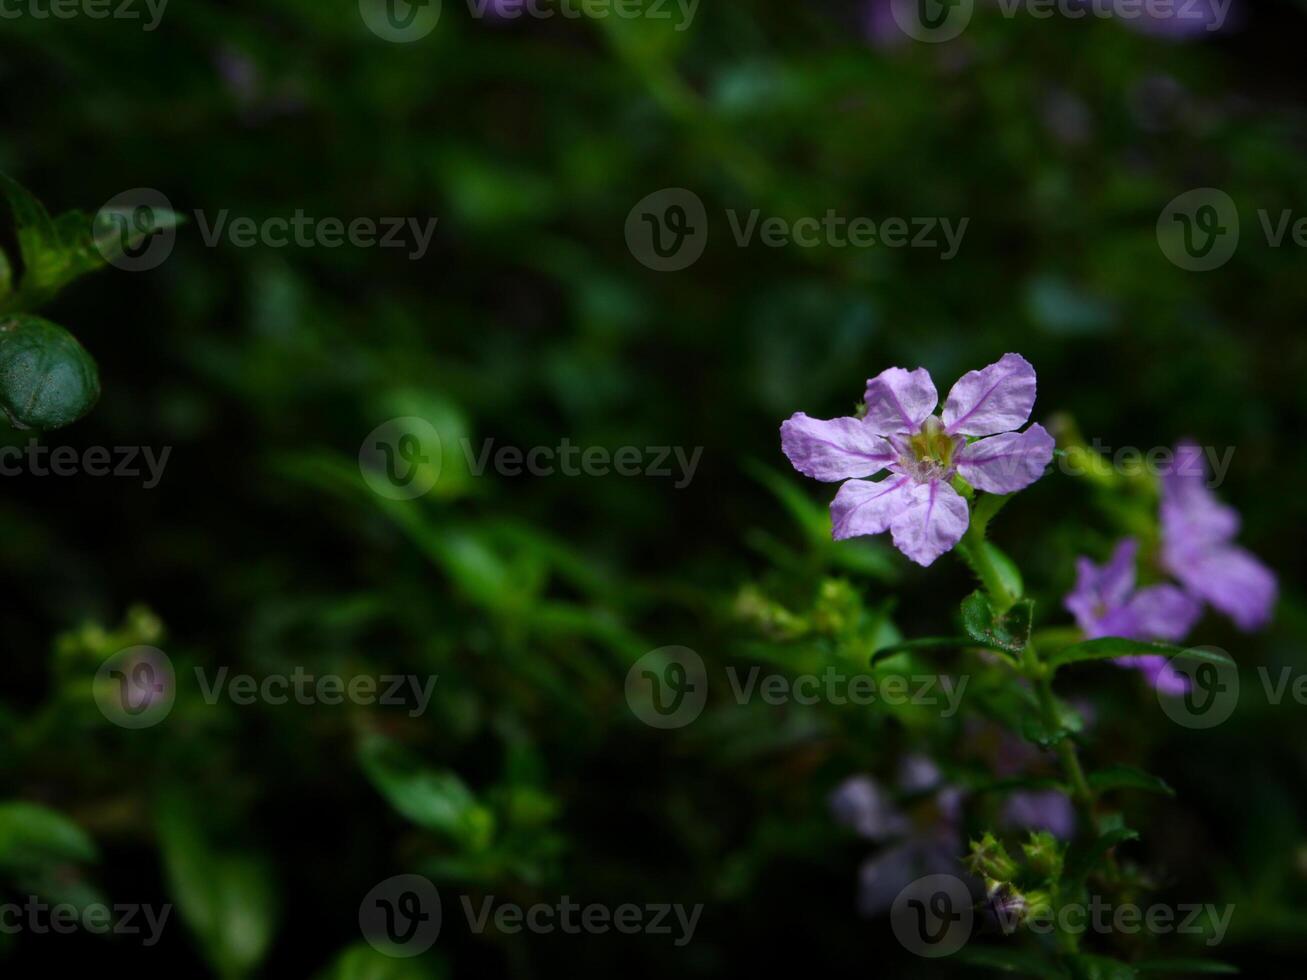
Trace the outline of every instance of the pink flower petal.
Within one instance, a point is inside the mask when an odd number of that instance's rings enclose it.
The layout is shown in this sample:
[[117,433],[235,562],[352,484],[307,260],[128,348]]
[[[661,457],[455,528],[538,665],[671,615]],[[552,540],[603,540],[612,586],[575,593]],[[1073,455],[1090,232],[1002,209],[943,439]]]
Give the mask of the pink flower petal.
[[783,451],[797,470],[807,476],[828,482],[873,475],[896,457],[888,442],[873,433],[864,420],[848,417],[825,420],[812,418],[800,412],[781,424],[781,438]]
[[841,486],[831,505],[833,521],[833,538],[837,540],[885,532],[899,512],[911,504],[912,481],[906,477],[893,475],[881,481],[850,480]]
[[943,409],[942,418],[949,433],[973,436],[984,436],[1015,430],[1028,420],[1036,398],[1036,376],[1032,365],[1017,353],[1007,353],[997,362],[979,370],[966,373],[950,390]]
[[1009,432],[976,441],[961,448],[956,456],[958,472],[976,489],[993,493],[1013,493],[1040,479],[1053,456],[1054,440],[1040,424],[1033,424],[1023,433]]
[[865,420],[876,434],[885,435],[917,431],[928,416],[932,414],[938,402],[938,395],[929,373],[923,367],[910,371],[900,368],[889,368],[867,382],[865,397],[867,409]]
[[904,494],[909,503],[892,518],[890,528],[895,546],[910,559],[923,566],[928,566],[943,553],[953,548],[966,530],[969,523],[969,509],[964,499],[948,485],[940,481],[910,485]]

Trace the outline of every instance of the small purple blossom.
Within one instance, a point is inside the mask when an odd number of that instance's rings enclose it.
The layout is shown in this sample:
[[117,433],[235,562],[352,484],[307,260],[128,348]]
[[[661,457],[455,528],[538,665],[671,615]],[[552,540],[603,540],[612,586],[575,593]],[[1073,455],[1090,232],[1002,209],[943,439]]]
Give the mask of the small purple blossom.
[[1191,442],[1177,446],[1173,464],[1163,473],[1160,515],[1162,540],[1161,563],[1192,594],[1229,616],[1245,632],[1263,627],[1270,620],[1279,589],[1273,572],[1248,551],[1232,543],[1241,525],[1238,513],[1218,501],[1206,484],[1206,468],[1200,448]]
[[[1099,567],[1086,557],[1077,558],[1077,585],[1064,599],[1064,604],[1088,639],[1111,636],[1140,640],[1182,641],[1193,627],[1201,612],[1201,604],[1175,585],[1161,584],[1136,590],[1135,562],[1138,549],[1137,541],[1128,537],[1118,543],[1107,563]],[[1185,680],[1160,654],[1116,658],[1117,665],[1140,669],[1155,688],[1167,693],[1182,693],[1188,688]]]
[[[1020,354],[1007,353],[996,363],[964,375],[951,389],[938,416],[934,414],[939,398],[928,371],[890,368],[867,382],[865,416],[820,420],[798,412],[781,425],[782,449],[798,472],[825,482],[843,482],[831,506],[835,540],[890,531],[896,548],[924,567],[957,544],[970,523],[967,503],[949,484],[955,473],[980,491],[999,494],[1014,493],[1038,479],[1052,458],[1054,441],[1041,425],[1033,424],[1023,432],[1014,431],[1028,420],[1036,395],[1035,369]],[[884,470],[889,474],[879,481],[866,480]]]
[[849,777],[830,795],[829,804],[836,821],[872,841],[891,844],[863,862],[859,872],[859,911],[869,917],[888,911],[899,891],[911,881],[926,874],[956,872],[958,855],[961,851],[961,791],[943,782],[935,764],[923,756],[910,756],[903,760],[898,781],[903,793],[920,794],[908,808],[901,807],[876,780],[864,775]]

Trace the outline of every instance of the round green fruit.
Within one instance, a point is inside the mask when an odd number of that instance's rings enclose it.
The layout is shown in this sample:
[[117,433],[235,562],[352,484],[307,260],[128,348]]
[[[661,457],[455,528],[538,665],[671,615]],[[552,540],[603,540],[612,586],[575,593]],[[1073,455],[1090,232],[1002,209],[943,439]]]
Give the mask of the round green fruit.
[[56,324],[39,317],[21,314],[0,318],[0,407],[17,428],[56,429],[74,422],[88,412],[97,400],[100,392],[97,366],[94,360],[68,331]]

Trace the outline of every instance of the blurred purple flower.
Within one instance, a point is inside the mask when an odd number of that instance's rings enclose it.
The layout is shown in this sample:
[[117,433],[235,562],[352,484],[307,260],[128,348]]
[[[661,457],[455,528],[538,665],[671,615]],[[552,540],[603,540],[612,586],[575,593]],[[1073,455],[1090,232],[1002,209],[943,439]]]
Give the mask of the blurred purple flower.
[[[1099,567],[1086,557],[1077,558],[1077,585],[1064,599],[1064,604],[1088,639],[1113,636],[1129,639],[1179,642],[1189,633],[1201,613],[1201,604],[1176,586],[1165,584],[1135,590],[1135,560],[1139,545],[1133,538],[1126,538],[1118,543],[1107,563]],[[1116,658],[1115,664],[1140,669],[1154,687],[1167,693],[1182,693],[1188,689],[1183,676],[1170,667],[1165,657],[1146,655]]]
[[[1019,354],[1007,353],[996,363],[965,375],[951,388],[939,416],[933,415],[939,400],[934,384],[926,369],[889,368],[867,382],[865,416],[820,420],[798,412],[781,425],[782,449],[798,472],[825,482],[844,481],[831,506],[835,540],[890,531],[896,548],[924,567],[955,546],[969,525],[968,504],[948,483],[956,473],[978,490],[1002,494],[1016,492],[1038,479],[1052,458],[1054,440],[1038,423],[1021,432],[1012,431],[1027,422],[1037,394],[1034,368]],[[890,474],[878,482],[866,479],[884,470]]]
[[1031,790],[1015,792],[1006,801],[1003,808],[1001,818],[1005,824],[1031,830],[1044,830],[1063,840],[1068,840],[1074,835],[1075,815],[1071,800],[1059,790]]
[[958,873],[962,844],[960,827],[961,790],[943,783],[935,764],[923,756],[909,756],[901,764],[898,782],[901,792],[917,798],[905,809],[895,802],[878,782],[865,774],[848,778],[830,795],[829,804],[836,821],[872,841],[891,843],[863,863],[859,872],[859,912],[868,917],[887,911],[903,887],[920,876],[937,873]]
[[1268,623],[1279,592],[1275,575],[1251,553],[1231,543],[1239,531],[1240,519],[1236,511],[1220,503],[1206,485],[1206,468],[1200,447],[1192,443],[1178,445],[1173,464],[1163,473],[1160,514],[1162,535],[1161,564],[1193,594],[1229,616],[1241,630],[1254,630]]

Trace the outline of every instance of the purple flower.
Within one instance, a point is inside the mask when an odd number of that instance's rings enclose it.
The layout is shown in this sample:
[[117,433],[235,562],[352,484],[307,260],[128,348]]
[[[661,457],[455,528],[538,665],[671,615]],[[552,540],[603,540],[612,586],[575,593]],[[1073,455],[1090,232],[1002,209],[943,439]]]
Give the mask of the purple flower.
[[[968,504],[948,483],[956,473],[978,490],[999,494],[1016,492],[1038,479],[1052,458],[1054,440],[1038,423],[1021,432],[1014,431],[1028,420],[1036,395],[1035,369],[1019,354],[1007,353],[996,363],[965,375],[951,388],[939,417],[933,414],[939,400],[934,384],[926,369],[889,368],[868,382],[865,396],[866,416],[819,420],[798,412],[781,425],[782,448],[796,470],[819,481],[844,481],[831,506],[835,540],[890,531],[896,547],[912,560],[926,567],[955,545],[969,526]],[[874,482],[866,478],[888,470],[886,478]]]
[[1238,513],[1218,501],[1206,485],[1206,468],[1200,447],[1192,443],[1183,443],[1176,448],[1174,463],[1163,473],[1160,515],[1162,538],[1161,560],[1164,567],[1194,595],[1229,616],[1243,630],[1259,629],[1269,621],[1279,589],[1274,574],[1251,553],[1231,543],[1241,526]]
[[1001,818],[1005,824],[1032,830],[1044,830],[1063,840],[1068,840],[1073,836],[1075,825],[1075,814],[1070,799],[1058,790],[1025,790],[1012,793],[1004,804]]
[[868,917],[887,911],[902,888],[916,878],[933,873],[957,873],[962,844],[960,831],[961,792],[955,787],[942,783],[939,771],[931,761],[920,755],[904,759],[898,781],[904,793],[924,794],[906,809],[900,807],[877,781],[868,776],[851,776],[830,795],[829,803],[834,819],[872,841],[893,843],[864,862],[859,871],[859,911]]
[[[1064,599],[1064,604],[1089,639],[1111,636],[1142,640],[1182,641],[1193,627],[1201,612],[1201,604],[1176,586],[1163,584],[1135,590],[1135,560],[1139,545],[1133,538],[1126,538],[1118,543],[1107,563],[1099,567],[1086,557],[1077,558],[1077,585]],[[1141,669],[1154,687],[1167,693],[1182,693],[1188,689],[1184,677],[1172,668],[1165,657],[1158,654],[1115,658],[1118,665]]]

